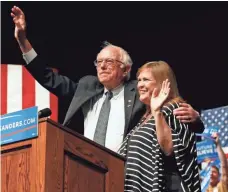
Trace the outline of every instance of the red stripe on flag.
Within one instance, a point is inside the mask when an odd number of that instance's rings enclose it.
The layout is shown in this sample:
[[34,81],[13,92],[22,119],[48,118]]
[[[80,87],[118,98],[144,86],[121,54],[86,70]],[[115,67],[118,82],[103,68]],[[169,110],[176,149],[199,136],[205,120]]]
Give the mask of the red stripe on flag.
[[0,67],[1,73],[1,109],[0,114],[2,115],[7,113],[7,70],[8,72],[7,67],[7,65],[5,64],[1,64],[1,69]]
[[30,74],[24,66],[22,66],[22,96],[23,94],[22,101],[22,109],[23,109],[35,106],[35,81],[31,74]]
[[51,119],[58,122],[58,100],[57,96],[51,93],[50,94],[50,108],[52,111],[52,115],[50,117]]

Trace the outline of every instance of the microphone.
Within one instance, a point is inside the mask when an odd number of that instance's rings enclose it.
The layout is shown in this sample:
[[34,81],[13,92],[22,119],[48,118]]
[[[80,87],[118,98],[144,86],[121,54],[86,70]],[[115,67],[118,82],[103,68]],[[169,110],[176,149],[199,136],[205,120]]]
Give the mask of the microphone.
[[52,113],[50,109],[51,108],[47,108],[40,110],[38,113],[38,118],[41,118],[50,116]]

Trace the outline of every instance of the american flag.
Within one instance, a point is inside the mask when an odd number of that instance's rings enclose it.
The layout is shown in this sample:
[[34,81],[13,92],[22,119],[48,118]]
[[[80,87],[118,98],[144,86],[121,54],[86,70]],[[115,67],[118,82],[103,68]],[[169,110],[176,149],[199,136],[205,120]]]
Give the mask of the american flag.
[[204,124],[205,128],[212,126],[216,126],[219,128],[218,131],[220,142],[227,157],[228,159],[228,106],[224,106],[222,107],[205,110],[204,109],[201,113],[201,118]]
[[38,106],[38,110],[49,107],[52,111],[52,114],[50,118],[55,121],[58,121],[58,98],[52,94],[39,84],[31,75],[24,66],[20,65],[6,64],[1,64],[1,108],[1,115],[8,113],[17,111],[34,106]]

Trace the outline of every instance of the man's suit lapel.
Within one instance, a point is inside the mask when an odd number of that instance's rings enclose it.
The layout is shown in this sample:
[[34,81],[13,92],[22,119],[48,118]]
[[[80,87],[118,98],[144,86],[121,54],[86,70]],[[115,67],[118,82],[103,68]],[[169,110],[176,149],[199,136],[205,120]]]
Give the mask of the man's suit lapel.
[[[84,103],[93,97],[100,94],[104,91],[104,87],[99,83],[97,83],[96,88],[93,90],[77,90],[71,102],[70,106],[68,110],[63,124],[64,126],[67,125],[70,120],[73,116],[79,109]],[[128,130],[129,124],[129,123],[131,119],[133,108],[135,103],[136,91],[136,86],[134,82],[130,81],[125,84],[124,98],[125,118],[125,127],[124,134],[125,136]],[[80,94],[77,94],[78,91],[80,91]]]
[[99,85],[99,82],[94,90],[83,90],[79,93],[81,94],[77,94],[79,90],[76,92],[72,100],[66,115],[63,125],[67,125],[69,121],[73,116],[79,109],[84,103],[93,97],[100,94],[104,91],[104,87],[100,84]]
[[125,136],[128,130],[129,124],[129,123],[131,119],[132,112],[135,101],[136,93],[136,88],[134,83],[130,82],[128,82],[125,86],[124,96],[125,108],[125,127],[124,134]]

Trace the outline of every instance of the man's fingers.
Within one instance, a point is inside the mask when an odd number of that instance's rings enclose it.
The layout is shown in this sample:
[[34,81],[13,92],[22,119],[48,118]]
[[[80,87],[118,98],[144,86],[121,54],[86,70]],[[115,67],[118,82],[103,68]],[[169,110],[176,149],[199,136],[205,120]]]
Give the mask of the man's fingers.
[[182,107],[188,107],[186,108],[190,107],[190,105],[186,103],[180,103],[179,105]]
[[11,10],[12,10],[13,14],[17,16],[20,15],[24,15],[22,10],[18,7],[14,6]]
[[188,109],[183,107],[180,107],[178,108],[173,111],[174,115],[186,115],[187,112],[188,114]]
[[16,9],[14,6],[11,10],[14,15],[17,16],[19,14],[17,9]]
[[15,15],[15,8],[12,8],[11,11],[11,16],[13,14],[15,18],[16,13]]
[[12,13],[11,14],[11,15],[14,19],[15,15]]
[[22,10],[18,7],[16,7],[17,10],[19,14],[23,15],[24,17],[24,14]]
[[184,107],[179,107],[174,110],[176,111],[188,111],[188,108]]
[[188,123],[192,122],[192,119],[188,116],[177,116],[175,117],[183,123]]
[[18,11],[17,7],[15,5],[12,9],[12,11],[16,14]]
[[182,120],[190,120],[190,117],[188,116],[178,116],[180,115],[176,116],[177,119]]
[[16,23],[18,19],[19,22],[20,19],[24,19],[25,17],[23,11],[18,7],[14,6],[11,10],[12,10],[11,14],[11,18],[12,17],[14,22]]

